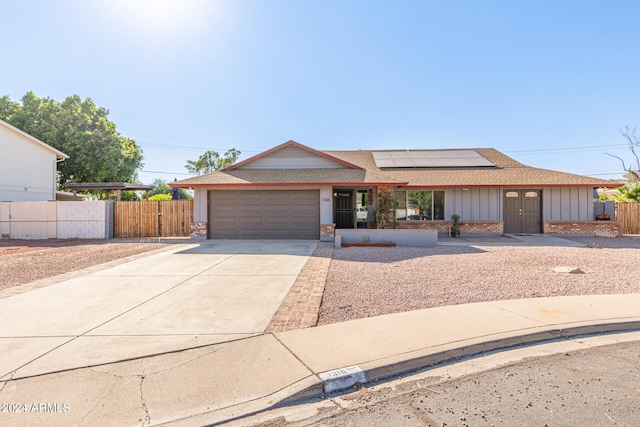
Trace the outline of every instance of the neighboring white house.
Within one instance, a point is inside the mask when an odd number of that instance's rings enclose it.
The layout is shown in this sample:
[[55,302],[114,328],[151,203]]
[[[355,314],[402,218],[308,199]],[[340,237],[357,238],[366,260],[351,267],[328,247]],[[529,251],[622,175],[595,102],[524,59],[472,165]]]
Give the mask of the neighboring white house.
[[0,121],[0,201],[43,201],[56,200],[57,178],[57,163],[70,157],[60,151],[1,120]]

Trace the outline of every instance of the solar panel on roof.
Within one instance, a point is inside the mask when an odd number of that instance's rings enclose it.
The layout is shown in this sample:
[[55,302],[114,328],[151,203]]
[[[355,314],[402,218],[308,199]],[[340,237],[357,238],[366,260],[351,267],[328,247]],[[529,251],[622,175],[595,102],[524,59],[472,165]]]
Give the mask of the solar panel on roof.
[[377,166],[381,168],[411,168],[409,167],[422,168],[455,167],[480,167],[495,166],[494,164],[473,150],[406,150],[404,151],[375,151],[372,153]]

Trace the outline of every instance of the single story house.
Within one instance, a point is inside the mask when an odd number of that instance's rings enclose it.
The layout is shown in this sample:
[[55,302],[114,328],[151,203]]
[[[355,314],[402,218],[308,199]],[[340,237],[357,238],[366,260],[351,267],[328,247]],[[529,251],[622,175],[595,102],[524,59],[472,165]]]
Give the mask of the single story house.
[[579,175],[528,167],[494,149],[380,150],[320,151],[293,141],[289,141],[220,171],[169,183],[173,187],[193,188],[195,192],[192,237],[216,239],[250,239],[291,238],[333,240],[335,228],[375,228],[378,195],[385,192],[394,196],[396,227],[402,229],[431,229],[443,234],[448,232],[452,224],[451,215],[461,216],[463,234],[544,233],[619,235],[619,227],[615,221],[594,221],[594,188],[616,186],[612,182]]
[[51,201],[56,200],[57,188],[57,163],[69,157],[67,155],[5,122],[0,119],[0,201]]

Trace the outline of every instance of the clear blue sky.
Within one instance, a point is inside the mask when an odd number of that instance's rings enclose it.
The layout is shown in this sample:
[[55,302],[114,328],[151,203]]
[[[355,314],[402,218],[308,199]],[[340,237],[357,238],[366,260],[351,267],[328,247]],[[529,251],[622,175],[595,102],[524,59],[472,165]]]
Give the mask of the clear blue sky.
[[5,0],[0,9],[0,35],[1,41],[0,94],[17,101],[28,91],[60,101],[72,93],[89,98],[108,110],[120,133],[136,141],[143,150],[145,167],[139,175],[142,182],[187,178],[185,163],[210,149],[222,152],[234,147],[242,151],[244,159],[291,139],[317,149],[360,149],[493,147],[528,165],[603,178],[617,178],[624,174],[620,162],[604,153],[631,156],[619,131],[625,125],[640,126],[640,1],[575,1],[283,0]]

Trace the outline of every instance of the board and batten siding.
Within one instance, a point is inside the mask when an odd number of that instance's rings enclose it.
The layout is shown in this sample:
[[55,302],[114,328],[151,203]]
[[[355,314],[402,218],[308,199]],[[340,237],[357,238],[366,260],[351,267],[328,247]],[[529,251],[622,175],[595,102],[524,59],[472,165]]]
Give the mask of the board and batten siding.
[[[503,221],[503,194],[506,188],[471,188],[467,190],[457,189],[445,189],[445,220],[450,219],[451,215],[456,214],[460,215],[463,221]],[[590,221],[594,220],[593,205],[593,189],[589,187],[545,187],[541,189],[542,197],[543,221]]]
[[472,188],[465,190],[458,188],[445,190],[445,220],[449,220],[453,214],[460,215],[462,221],[501,221],[503,217],[502,206],[502,189],[498,188]]
[[590,221],[594,220],[593,202],[593,189],[589,187],[551,187],[542,189],[543,220],[548,221]]
[[0,201],[45,201],[56,200],[56,153],[30,140],[8,128],[0,125]]

